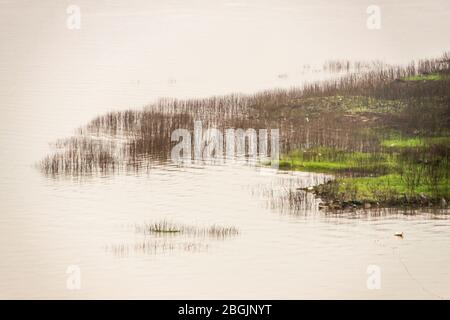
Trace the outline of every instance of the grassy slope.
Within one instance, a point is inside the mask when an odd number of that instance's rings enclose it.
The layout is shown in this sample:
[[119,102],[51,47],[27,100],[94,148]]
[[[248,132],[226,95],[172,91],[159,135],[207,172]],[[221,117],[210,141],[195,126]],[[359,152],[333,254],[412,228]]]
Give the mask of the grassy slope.
[[[337,174],[338,177],[333,184],[326,187],[322,186],[319,191],[335,199],[343,201],[378,202],[387,202],[394,203],[399,199],[409,198],[414,199],[421,197],[436,201],[443,197],[450,200],[450,181],[447,176],[434,183],[424,174],[420,181],[412,183],[407,171],[414,172],[424,172],[424,164],[417,162],[409,163],[409,169],[405,170],[405,164],[399,154],[394,147],[399,147],[405,149],[419,146],[425,148],[432,146],[448,144],[450,137],[438,137],[427,139],[416,138],[398,138],[385,140],[380,143],[388,147],[381,152],[377,153],[349,152],[327,148],[317,148],[304,151],[295,151],[283,156],[280,161],[280,168],[284,169]],[[444,170],[448,168],[448,159],[440,159]]]

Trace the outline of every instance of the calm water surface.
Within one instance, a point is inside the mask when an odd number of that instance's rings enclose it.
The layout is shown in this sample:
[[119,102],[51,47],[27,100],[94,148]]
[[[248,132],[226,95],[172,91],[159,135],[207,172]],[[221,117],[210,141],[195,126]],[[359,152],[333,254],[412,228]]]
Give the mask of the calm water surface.
[[[161,96],[198,97],[231,92],[249,92],[275,87],[287,87],[324,76],[303,67],[334,58],[386,59],[393,62],[402,62],[411,58],[437,54],[450,47],[439,34],[441,30],[450,30],[449,1],[380,1],[386,8],[383,29],[378,33],[369,33],[365,27],[365,4],[358,1],[336,1],[333,7],[319,1],[220,1],[214,4],[209,1],[116,1],[106,2],[78,1],[82,11],[82,30],[70,31],[65,28],[66,5],[55,1],[1,1],[0,13],[0,298],[372,298],[450,298],[450,219],[444,214],[437,215],[424,210],[415,215],[371,213],[336,215],[315,211],[315,202],[309,198],[311,206],[293,212],[280,204],[272,194],[307,184],[318,176],[303,174],[262,174],[254,168],[233,166],[178,168],[169,165],[156,167],[148,173],[85,178],[81,180],[54,179],[43,176],[33,165],[49,152],[48,143],[70,135],[93,117],[112,109],[137,108]],[[239,228],[239,235],[223,239],[180,236],[147,236],[135,232],[135,225],[164,220],[196,226],[224,225]],[[66,268],[77,264],[81,270],[81,290],[68,290]],[[381,271],[381,290],[367,290],[368,265],[378,265]],[[142,250],[144,242],[155,245],[154,250]],[[393,236],[398,231],[405,233],[403,238]],[[426,25],[415,23],[419,17]],[[351,37],[336,36],[350,33]]]

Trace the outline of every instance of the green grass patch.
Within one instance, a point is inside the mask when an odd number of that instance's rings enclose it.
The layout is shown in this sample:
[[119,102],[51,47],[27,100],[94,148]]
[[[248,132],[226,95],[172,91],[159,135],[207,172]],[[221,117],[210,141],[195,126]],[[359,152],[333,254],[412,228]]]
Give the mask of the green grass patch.
[[396,138],[392,139],[389,139],[381,141],[381,146],[391,148],[395,147],[398,148],[407,148],[424,146],[425,145],[425,141],[421,138]]
[[[431,199],[436,197],[435,192],[425,180],[415,186],[412,192],[405,181],[404,177],[398,174],[383,175],[385,176],[371,177],[343,178],[337,178],[338,189],[335,197],[341,200],[347,201],[356,200],[364,202],[383,202],[394,201],[406,197],[414,198],[421,197],[425,197]],[[441,196],[449,198],[450,183],[448,179],[441,183],[437,187]]]
[[[341,201],[375,202],[392,204],[399,200],[410,199],[414,201],[429,199],[436,203],[442,198],[450,199],[449,158],[450,142],[448,137],[436,137],[432,138],[396,138],[383,141],[381,145],[401,147],[397,149],[386,149],[377,153],[344,151],[331,148],[314,148],[306,150],[297,150],[282,156],[279,165],[280,169],[327,173],[335,174],[337,178],[333,183],[323,185],[316,190],[325,197]],[[424,149],[416,149],[422,145]]]
[[[372,177],[344,178],[338,178],[330,184],[322,186],[321,191],[328,197],[340,201],[349,201],[389,203],[395,203],[400,200],[409,199],[427,199],[437,201],[442,198],[450,199],[450,183],[448,179],[444,180],[437,186],[431,187],[425,179],[411,190],[406,182],[404,177],[398,174],[389,174],[384,176]],[[437,194],[435,188],[439,193]]]
[[404,138],[398,137],[400,138],[395,138],[387,139],[380,142],[381,146],[389,148],[405,148],[424,147],[432,145],[441,145],[450,144],[450,137],[429,137],[425,138],[421,137],[414,137]]
[[297,150],[289,153],[281,157],[279,164],[280,169],[328,173],[351,172],[350,171],[369,174],[373,174],[389,172],[397,165],[394,156],[388,153],[374,153],[352,152],[321,147],[301,151]]

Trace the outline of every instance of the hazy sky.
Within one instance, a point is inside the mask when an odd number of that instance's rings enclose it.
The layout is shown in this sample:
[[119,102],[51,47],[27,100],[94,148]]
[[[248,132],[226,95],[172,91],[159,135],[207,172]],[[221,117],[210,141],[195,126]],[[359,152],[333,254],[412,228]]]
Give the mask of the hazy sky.
[[[287,87],[299,84],[303,79],[302,68],[304,64],[319,64],[328,59],[342,58],[361,59],[381,59],[391,62],[404,62],[413,58],[438,55],[445,50],[450,50],[450,0],[392,0],[388,1],[344,0],[325,1],[321,0],[250,0],[151,1],[146,0],[94,1],[90,0],[52,1],[0,1],[0,102],[2,125],[11,125],[21,113],[29,113],[36,109],[43,115],[60,114],[62,118],[72,114],[75,121],[84,121],[102,111],[113,108],[138,107],[160,96],[192,97],[226,93],[235,91],[248,92],[275,87]],[[71,3],[81,9],[81,30],[69,30],[65,24],[68,17],[66,10]],[[381,8],[381,30],[367,29],[367,6],[375,4]]]

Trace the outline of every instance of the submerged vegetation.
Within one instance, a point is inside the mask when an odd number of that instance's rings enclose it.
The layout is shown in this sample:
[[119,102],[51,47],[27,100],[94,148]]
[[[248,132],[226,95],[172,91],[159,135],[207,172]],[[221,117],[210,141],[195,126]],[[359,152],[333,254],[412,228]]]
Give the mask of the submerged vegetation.
[[177,224],[164,220],[156,222],[144,224],[145,225],[136,226],[136,231],[140,233],[147,235],[154,234],[152,235],[177,234],[186,235],[198,237],[203,237],[207,236],[217,238],[223,238],[238,235],[239,231],[237,228],[232,226],[226,227],[214,225],[207,227],[201,227]]
[[[162,99],[140,110],[113,112],[98,117],[79,130],[76,136],[55,142],[55,152],[41,161],[40,168],[47,175],[53,177],[67,176],[74,177],[98,174],[105,175],[121,172],[151,170],[153,166],[167,163],[173,146],[177,142],[171,141],[171,132],[182,127],[192,131],[194,120],[201,120],[204,126],[223,130],[227,128],[259,129],[276,128],[280,129],[280,148],[284,154],[280,161],[280,169],[330,173],[336,176],[335,180],[316,187],[314,191],[329,203],[351,203],[355,205],[388,206],[405,204],[446,206],[449,196],[450,106],[450,53],[445,53],[441,57],[416,61],[406,65],[396,66],[378,62],[329,61],[322,68],[335,75],[328,80],[306,84],[302,87],[283,90],[270,90],[250,95],[234,94],[201,99]],[[186,228],[172,229],[153,225],[153,233],[174,233],[187,232]],[[302,201],[301,197],[290,195],[291,202]]]
[[210,246],[210,241],[222,240],[226,238],[234,237],[239,235],[239,230],[233,226],[226,227],[215,225],[204,227],[193,226],[175,223],[164,220],[154,222],[135,225],[135,233],[143,235],[143,238],[138,238],[135,242],[127,243],[112,244],[105,246],[105,252],[111,252],[114,256],[124,257],[134,253],[155,254],[166,253],[174,251],[197,252],[202,252],[208,250]]

